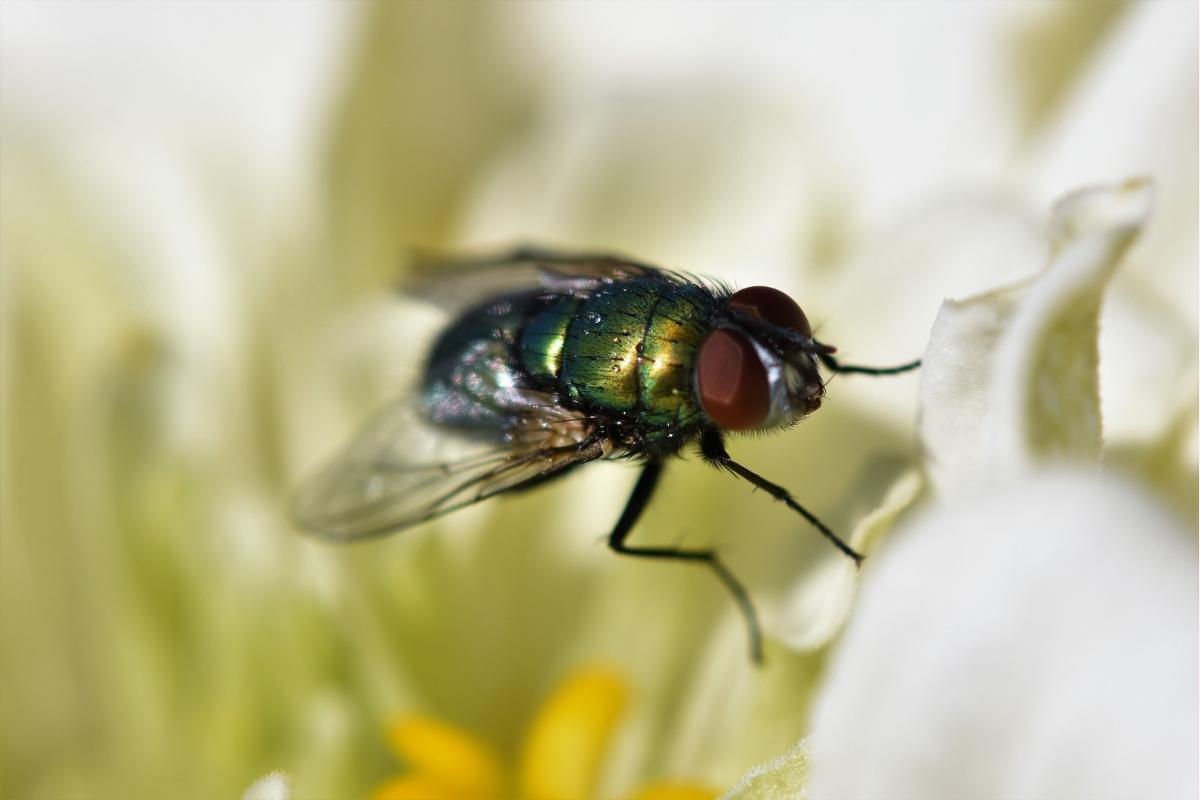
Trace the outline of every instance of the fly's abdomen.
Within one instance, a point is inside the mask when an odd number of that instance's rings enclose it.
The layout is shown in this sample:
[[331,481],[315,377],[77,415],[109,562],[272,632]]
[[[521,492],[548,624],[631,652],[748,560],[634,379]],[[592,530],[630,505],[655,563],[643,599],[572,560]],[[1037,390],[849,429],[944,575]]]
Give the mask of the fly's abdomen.
[[557,381],[561,372],[567,331],[582,301],[574,296],[564,296],[553,301],[547,307],[531,317],[520,334],[517,351],[521,364],[530,375],[541,381]]
[[475,434],[499,437],[504,434],[515,408],[520,406],[520,392],[531,387],[532,379],[515,354],[518,337],[528,321],[544,308],[547,302],[540,292],[526,292],[498,298],[459,317],[438,338],[426,367],[424,383],[424,405],[429,418],[436,423]]

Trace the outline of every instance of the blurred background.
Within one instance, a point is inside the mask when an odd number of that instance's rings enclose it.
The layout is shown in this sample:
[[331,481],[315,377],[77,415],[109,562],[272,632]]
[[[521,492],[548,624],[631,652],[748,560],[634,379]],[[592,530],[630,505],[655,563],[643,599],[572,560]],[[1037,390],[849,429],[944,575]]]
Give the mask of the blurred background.
[[[602,544],[634,476],[626,464],[597,465],[554,487],[463,512],[395,538],[340,549],[301,538],[282,514],[288,488],[414,377],[437,318],[397,296],[410,248],[487,249],[525,242],[608,249],[741,285],[772,284],[795,296],[824,337],[856,363],[897,363],[920,355],[939,303],[1037,273],[1047,249],[1043,220],[1053,199],[1080,185],[1150,174],[1159,190],[1155,218],[1115,282],[1103,319],[1102,386],[1109,463],[1154,485],[1165,505],[1196,525],[1197,52],[1195,3],[512,4],[450,3],[6,3],[0,6],[0,388],[3,397],[0,492],[0,795],[13,798],[232,797],[272,768],[292,774],[299,797],[361,797],[406,766],[388,749],[386,725],[399,714],[424,713],[491,743],[504,763],[518,760],[529,723],[564,676],[603,663],[626,680],[630,694],[589,794],[622,798],[655,781],[687,781],[716,793],[805,734],[809,699],[852,588],[846,564],[790,514],[692,459],[673,466],[641,529],[644,539],[721,546],[762,605],[772,637],[764,670],[748,664],[743,630],[724,591],[705,571],[616,559]],[[786,435],[733,441],[733,456],[791,490],[837,530],[849,531],[920,458],[913,436],[916,376],[883,382],[835,380],[822,412]]]

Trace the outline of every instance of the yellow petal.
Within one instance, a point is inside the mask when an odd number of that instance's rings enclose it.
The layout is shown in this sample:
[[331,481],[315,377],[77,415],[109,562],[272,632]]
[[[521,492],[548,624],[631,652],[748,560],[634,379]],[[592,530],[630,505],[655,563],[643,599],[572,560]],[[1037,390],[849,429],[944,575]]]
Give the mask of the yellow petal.
[[377,788],[371,796],[371,800],[493,800],[493,795],[478,795],[457,786],[449,784],[438,778],[421,775],[412,775],[393,779]]
[[634,795],[632,800],[713,800],[718,796],[719,792],[709,787],[694,783],[674,783],[660,782],[647,785]]
[[591,794],[599,765],[627,699],[628,686],[615,671],[602,668],[592,668],[574,674],[551,696],[531,726],[521,758],[519,776],[521,795],[526,800],[583,800]]
[[501,768],[498,758],[489,746],[466,732],[431,718],[420,716],[406,716],[395,721],[388,730],[389,743],[394,750],[419,777],[431,779],[442,785],[456,789],[461,795],[491,798],[498,796],[501,785]]

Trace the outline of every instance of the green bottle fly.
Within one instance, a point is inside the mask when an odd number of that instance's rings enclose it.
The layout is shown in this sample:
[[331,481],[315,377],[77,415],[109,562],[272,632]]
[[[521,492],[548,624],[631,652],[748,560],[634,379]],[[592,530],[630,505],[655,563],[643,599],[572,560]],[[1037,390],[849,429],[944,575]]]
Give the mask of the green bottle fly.
[[445,266],[442,279],[419,293],[474,297],[437,338],[427,358],[416,403],[399,402],[376,417],[342,453],[298,491],[292,513],[301,527],[329,539],[350,540],[386,534],[500,494],[530,487],[603,457],[641,461],[642,472],[608,540],[612,550],[634,556],[705,563],[731,592],[747,622],[753,658],[761,659],[760,627],[746,591],[712,549],[631,546],[626,539],[655,490],[665,461],[695,443],[705,461],[753,484],[796,511],[857,564],[863,558],[782,488],[733,460],[723,445],[726,433],[787,428],[820,407],[826,389],[819,368],[842,373],[893,374],[917,368],[919,361],[888,369],[840,365],[832,347],[817,341],[801,308],[783,292],[762,285],[733,291],[722,285],[612,256],[567,254],[525,249],[501,257]]

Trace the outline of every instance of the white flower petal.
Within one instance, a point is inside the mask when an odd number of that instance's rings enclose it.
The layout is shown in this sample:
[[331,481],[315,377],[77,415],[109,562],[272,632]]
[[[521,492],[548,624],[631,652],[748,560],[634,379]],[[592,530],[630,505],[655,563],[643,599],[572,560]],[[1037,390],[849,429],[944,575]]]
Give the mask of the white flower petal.
[[274,771],[264,776],[253,783],[242,796],[242,800],[291,800],[292,794],[292,788],[291,781],[285,773],[278,771]]
[[1084,189],[1069,196],[1057,205],[1052,220],[1052,255],[1046,271],[1032,281],[959,301],[947,301],[939,312],[925,356],[922,379],[920,432],[934,486],[941,491],[953,491],[999,475],[1010,475],[1038,462],[1096,458],[1101,444],[1100,409],[1097,385],[1097,321],[1105,288],[1122,255],[1149,217],[1153,190],[1147,181],[1132,180],[1118,186]]
[[784,755],[752,769],[731,789],[722,796],[720,800],[803,800],[807,797],[806,788],[808,779],[810,755],[807,740],[802,740]]
[[1045,458],[1096,457],[1102,444],[1098,387],[1098,323],[1104,291],[1124,253],[1149,218],[1153,194],[1148,181],[1132,180],[1118,186],[1080,190],[1058,202],[1051,221],[1055,251],[1048,269],[1030,287],[997,349],[990,397],[995,431],[993,456],[997,467],[1025,467]]
[[930,513],[895,534],[874,567],[815,709],[811,792],[814,796],[841,798],[1068,798],[1195,797],[1197,789],[1197,588],[1193,537],[1142,493],[1109,476],[1051,473]]
[[991,432],[989,396],[996,345],[1010,322],[1021,293],[1020,286],[993,291],[961,301],[946,300],[939,312],[923,359],[920,392],[921,413],[918,426],[932,485],[940,491],[950,490],[983,471],[986,451],[982,446]]

